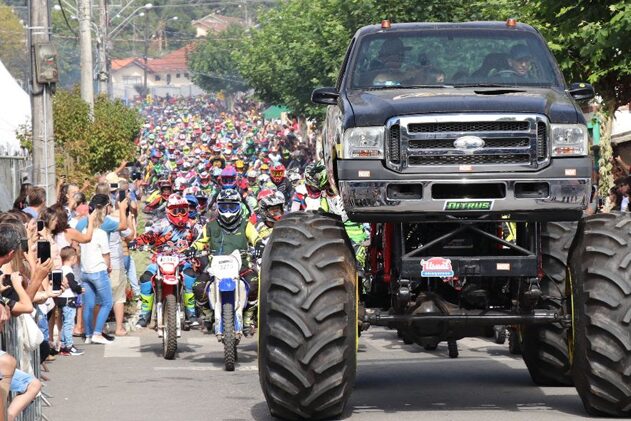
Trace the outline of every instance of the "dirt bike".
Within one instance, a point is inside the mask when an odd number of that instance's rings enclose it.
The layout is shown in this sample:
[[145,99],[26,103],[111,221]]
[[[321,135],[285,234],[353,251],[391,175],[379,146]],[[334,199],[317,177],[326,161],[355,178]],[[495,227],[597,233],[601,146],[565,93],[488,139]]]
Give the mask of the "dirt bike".
[[208,290],[209,304],[214,313],[214,332],[218,339],[224,346],[224,363],[226,371],[234,371],[237,355],[237,346],[243,334],[243,312],[247,304],[249,285],[240,277],[241,255],[237,250],[231,254],[222,256],[213,256],[207,271],[213,281],[210,285]]
[[[182,277],[183,266],[191,256],[186,256],[168,248],[165,248],[156,255],[157,272],[152,281],[156,299],[155,309],[157,322],[156,327],[158,333],[158,337],[162,338],[163,344],[163,357],[170,360],[175,358],[175,354],[177,350],[177,338],[181,337],[183,312],[182,309],[183,282]],[[206,252],[196,253],[195,257],[200,257],[207,254]]]

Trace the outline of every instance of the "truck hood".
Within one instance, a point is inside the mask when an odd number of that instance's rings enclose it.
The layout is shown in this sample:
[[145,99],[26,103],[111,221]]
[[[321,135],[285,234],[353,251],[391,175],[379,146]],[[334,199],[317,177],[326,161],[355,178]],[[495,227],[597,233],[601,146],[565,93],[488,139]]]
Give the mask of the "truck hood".
[[573,101],[565,92],[547,88],[522,88],[469,87],[465,88],[430,88],[363,90],[347,91],[346,99],[353,110],[354,122],[347,120],[348,126],[382,126],[390,118],[396,116],[420,114],[463,113],[530,113],[546,115],[552,123],[575,123],[584,121],[581,113],[580,117]]

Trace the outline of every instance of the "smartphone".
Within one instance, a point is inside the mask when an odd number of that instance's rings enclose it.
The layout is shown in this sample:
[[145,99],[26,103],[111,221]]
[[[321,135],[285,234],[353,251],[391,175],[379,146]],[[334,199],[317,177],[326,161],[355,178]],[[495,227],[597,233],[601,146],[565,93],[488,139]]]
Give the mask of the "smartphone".
[[42,231],[45,227],[44,222],[43,220],[38,220],[37,223],[37,230],[38,232]]
[[61,285],[62,283],[63,275],[62,271],[53,271],[52,274],[52,288],[53,292],[57,291],[61,291]]
[[26,253],[29,251],[29,247],[28,240],[29,239],[23,238],[21,240],[21,250]]
[[40,261],[40,262],[44,262],[51,258],[51,246],[49,241],[43,240],[39,240],[37,243],[37,256]]
[[3,278],[2,282],[3,286],[12,286],[11,277],[11,275],[9,274],[7,274],[3,276]]
[[118,195],[118,202],[122,202],[126,197],[126,191],[124,190],[119,190]]
[[118,183],[111,183],[110,186],[111,189],[118,189],[119,185]]

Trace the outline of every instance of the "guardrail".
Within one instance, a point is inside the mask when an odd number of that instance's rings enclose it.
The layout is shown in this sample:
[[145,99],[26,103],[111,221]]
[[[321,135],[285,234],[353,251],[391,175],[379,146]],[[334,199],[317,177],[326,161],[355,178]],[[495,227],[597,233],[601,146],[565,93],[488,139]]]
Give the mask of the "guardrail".
[[[20,363],[25,352],[19,341],[17,321],[13,316],[5,324],[2,334],[0,336],[0,340],[2,344],[2,350],[13,356],[16,360],[18,365],[17,367],[23,371],[32,372],[35,378],[40,378],[40,353],[39,348],[30,354],[31,367],[20,367]],[[42,412],[43,390],[36,398],[22,413],[17,419],[17,421],[40,421],[45,418]],[[14,393],[10,393],[9,401],[14,397]]]

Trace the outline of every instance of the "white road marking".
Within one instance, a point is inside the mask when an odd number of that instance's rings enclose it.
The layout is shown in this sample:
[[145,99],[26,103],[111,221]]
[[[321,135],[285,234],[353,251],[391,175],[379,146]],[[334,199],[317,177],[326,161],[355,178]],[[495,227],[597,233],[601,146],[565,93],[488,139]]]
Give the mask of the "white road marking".
[[[223,366],[215,366],[209,365],[207,366],[198,367],[180,366],[176,366],[154,367],[153,369],[156,371],[223,371],[225,370]],[[256,365],[247,364],[249,365],[236,365],[235,371],[257,371],[258,369]]]
[[139,358],[143,355],[140,351],[141,342],[141,338],[136,336],[125,336],[121,337],[118,337],[111,343],[104,346],[104,357],[109,358]]

